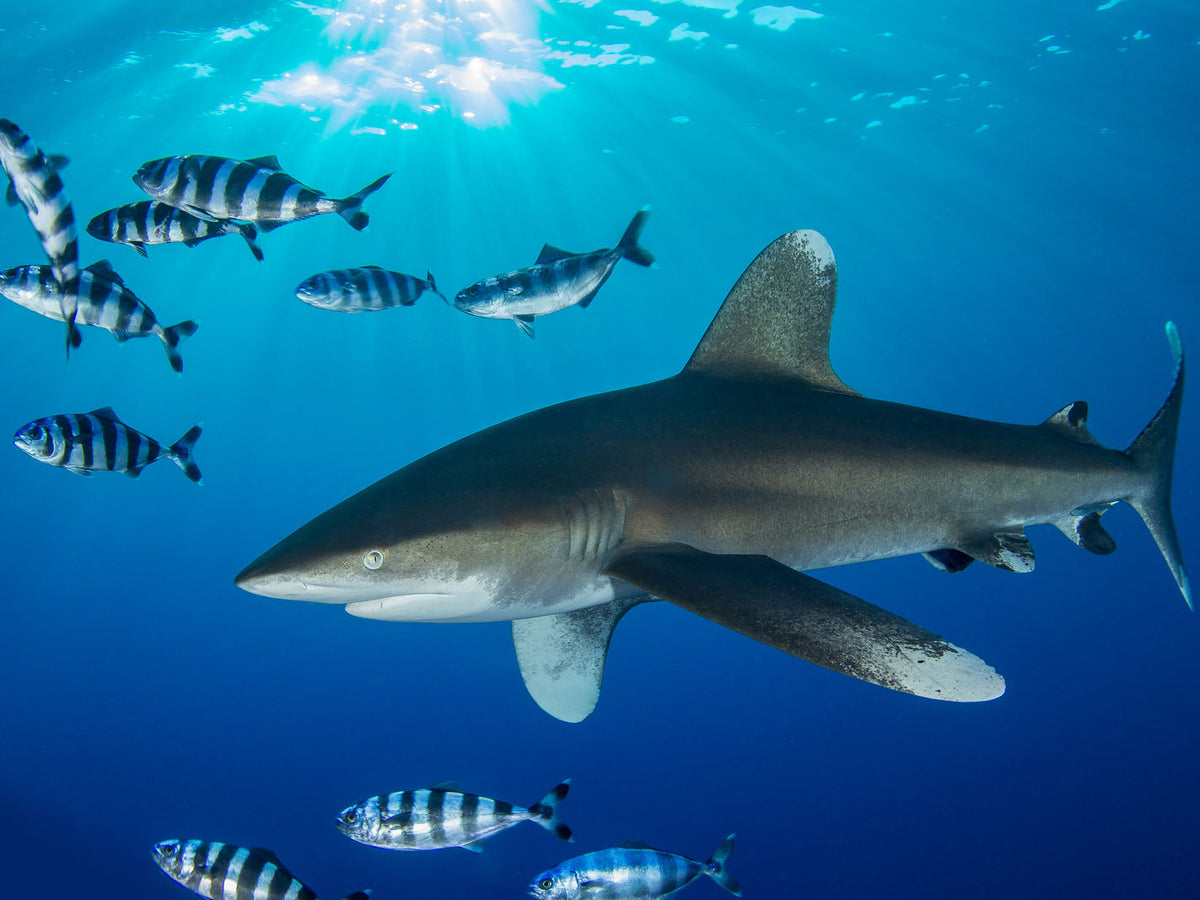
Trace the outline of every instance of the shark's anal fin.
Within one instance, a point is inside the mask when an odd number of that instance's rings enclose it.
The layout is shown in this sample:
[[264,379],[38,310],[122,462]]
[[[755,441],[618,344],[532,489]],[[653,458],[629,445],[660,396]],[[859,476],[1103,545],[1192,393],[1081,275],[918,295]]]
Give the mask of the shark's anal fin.
[[837,267],[827,241],[816,231],[795,231],[780,237],[760,253],[733,286],[683,372],[738,378],[783,378],[806,383],[817,389],[854,394],[835,374],[829,358],[830,331],[837,291]]
[[756,640],[829,669],[891,689],[940,700],[981,701],[997,698],[1004,692],[1004,679],[982,660],[913,623],[764,556],[711,554],[683,544],[662,544],[630,549],[618,555],[605,571],[645,591]]
[[565,722],[580,722],[592,712],[599,696],[609,644],[615,627],[628,609],[652,598],[639,596],[556,615],[515,620],[512,624],[513,643],[523,680],[531,696],[544,711]]
[[994,567],[1017,573],[1033,572],[1035,565],[1035,554],[1032,546],[1023,530],[1017,531],[999,532],[965,540],[957,544],[956,549],[969,556]]

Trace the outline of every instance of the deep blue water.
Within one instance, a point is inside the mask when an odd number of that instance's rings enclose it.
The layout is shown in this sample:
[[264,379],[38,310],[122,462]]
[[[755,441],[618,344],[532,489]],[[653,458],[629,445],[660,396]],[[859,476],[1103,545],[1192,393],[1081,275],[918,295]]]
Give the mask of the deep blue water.
[[[844,381],[864,394],[985,418],[1033,424],[1075,398],[1091,401],[1091,429],[1103,444],[1124,448],[1161,404],[1172,372],[1162,324],[1170,318],[1196,347],[1200,13],[1191,2],[930,2],[814,3],[786,29],[748,0],[357,5],[381,23],[288,3],[213,2],[164,8],[119,2],[10,5],[0,23],[0,112],[71,163],[63,175],[79,219],[142,197],[128,178],[144,160],[171,154],[277,155],[290,173],[339,197],[392,170],[362,234],[331,215],[264,234],[261,265],[236,237],[148,255],[81,237],[82,262],[108,257],[162,321],[200,320],[176,378],[153,339],[120,345],[94,328],[64,365],[61,327],[7,303],[0,311],[0,425],[110,405],[132,426],[168,442],[202,419],[200,489],[164,461],[136,480],[41,467],[14,448],[2,451],[5,628],[0,633],[0,897],[186,897],[149,859],[150,845],[171,836],[269,846],[325,899],[370,886],[376,898],[521,897],[529,877],[571,855],[636,838],[702,859],[736,830],[732,869],[749,897],[1192,897],[1195,890],[1200,694],[1200,620],[1186,609],[1144,527],[1126,506],[1105,517],[1120,551],[1105,559],[1079,551],[1049,526],[1031,529],[1038,569],[1023,577],[978,566],[949,577],[913,557],[826,571],[820,577],[935,630],[993,663],[1009,684],[999,701],[948,705],[884,691],[782,655],[662,603],[636,609],[617,631],[597,712],[569,726],[544,715],[523,691],[506,625],[400,625],[355,619],[332,607],[258,598],[232,587],[238,569],[298,525],[381,476],[463,435],[549,403],[665,377],[680,369],[741,269],[775,236],[801,226],[823,232],[836,252],[841,278],[831,357]],[[535,342],[507,322],[468,318],[429,296],[411,308],[353,317],[306,307],[291,290],[319,270],[370,263],[436,278],[445,291],[530,262],[544,242],[581,250],[611,245],[641,205],[652,206],[643,242],[659,259],[653,271],[622,263],[593,305],[540,319]],[[351,843],[332,828],[336,811],[371,794],[455,779],[467,790],[528,804],[567,774],[575,784],[562,810],[579,843],[568,847],[528,824],[489,841],[486,852],[391,853]],[[1197,565],[1197,422],[1193,403],[1181,423],[1173,500],[1185,554]],[[0,267],[45,261],[24,214],[0,214]],[[708,880],[685,895],[723,896]]]

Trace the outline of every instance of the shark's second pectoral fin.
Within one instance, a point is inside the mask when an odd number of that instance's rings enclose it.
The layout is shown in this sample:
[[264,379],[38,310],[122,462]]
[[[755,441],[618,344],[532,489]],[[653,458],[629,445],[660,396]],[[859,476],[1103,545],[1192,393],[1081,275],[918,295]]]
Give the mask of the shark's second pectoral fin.
[[513,643],[522,677],[529,693],[543,710],[561,720],[574,723],[584,720],[595,707],[601,687],[607,654],[613,631],[624,614],[634,606],[652,599],[644,594],[634,597],[556,615],[514,620],[512,624]]
[[978,701],[994,699],[1004,692],[1004,679],[979,658],[915,624],[764,556],[710,554],[680,543],[633,548],[620,554],[605,572],[650,593],[751,638],[834,671],[895,690],[941,700]]

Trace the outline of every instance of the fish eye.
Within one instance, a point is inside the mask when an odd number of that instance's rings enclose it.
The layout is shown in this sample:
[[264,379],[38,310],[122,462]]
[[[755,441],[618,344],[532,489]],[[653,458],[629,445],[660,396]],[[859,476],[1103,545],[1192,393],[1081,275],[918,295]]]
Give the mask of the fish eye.
[[553,885],[553,881],[547,878],[542,880],[538,884],[539,889],[546,891],[550,890]]
[[354,824],[357,819],[357,814],[354,810],[350,810],[343,815],[343,819],[346,823],[350,824]]
[[383,553],[378,550],[369,550],[363,557],[363,564],[367,569],[375,570],[379,569],[383,563]]
[[29,429],[28,436],[35,441],[39,441],[43,439],[44,433],[42,426],[38,425],[34,425]]

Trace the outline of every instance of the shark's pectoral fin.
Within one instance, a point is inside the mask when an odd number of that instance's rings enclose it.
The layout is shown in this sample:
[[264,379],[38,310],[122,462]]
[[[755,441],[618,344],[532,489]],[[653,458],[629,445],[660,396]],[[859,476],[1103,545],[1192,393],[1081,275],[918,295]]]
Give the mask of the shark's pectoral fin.
[[907,620],[764,556],[710,554],[682,544],[665,544],[623,551],[605,572],[744,635],[834,671],[895,690],[941,700],[980,701],[993,699],[1004,693],[1004,679],[982,660]]
[[1033,571],[1035,564],[1035,553],[1023,529],[1018,531],[1000,532],[963,541],[955,548],[971,557],[994,567],[1017,573],[1027,573]]
[[537,704],[550,715],[567,722],[580,722],[591,713],[598,699],[608,650],[613,631],[624,614],[634,606],[652,598],[639,596],[556,615],[514,620],[512,624],[513,642],[521,674],[528,691]]

